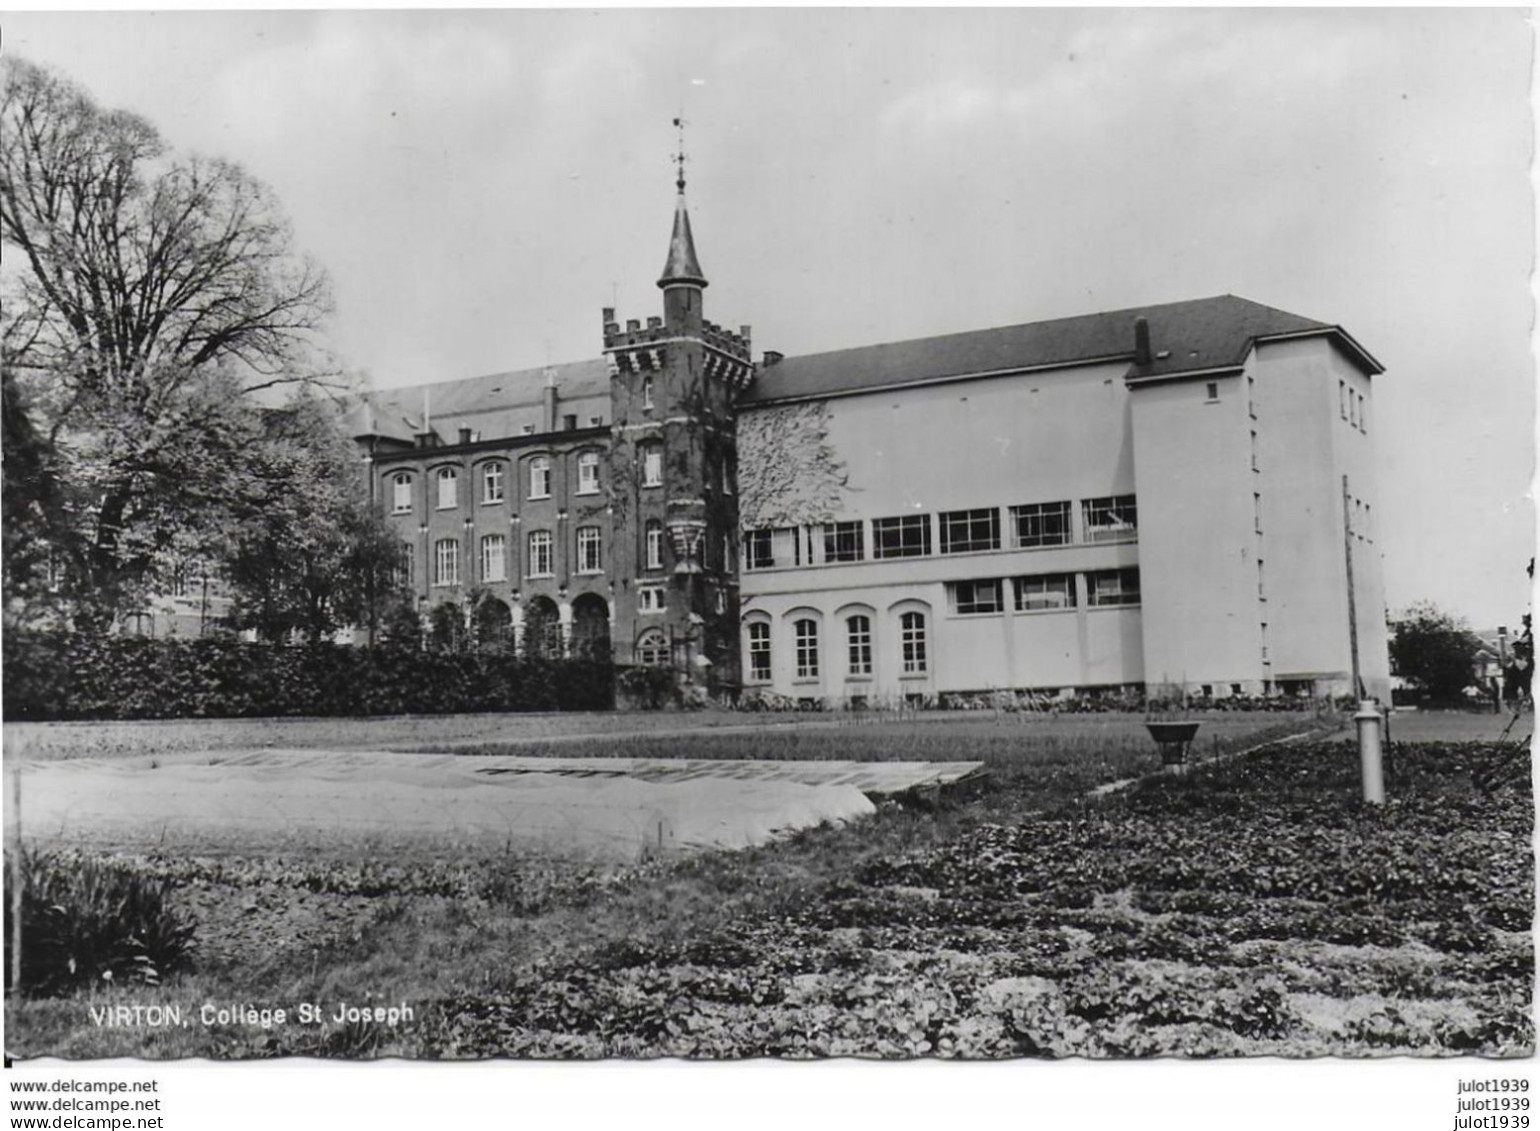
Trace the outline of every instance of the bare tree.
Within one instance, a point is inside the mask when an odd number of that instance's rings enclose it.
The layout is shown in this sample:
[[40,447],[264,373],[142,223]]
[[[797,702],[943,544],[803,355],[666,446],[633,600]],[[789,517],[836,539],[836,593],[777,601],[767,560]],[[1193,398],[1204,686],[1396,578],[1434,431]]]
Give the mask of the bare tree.
[[252,433],[251,395],[266,388],[317,381],[307,348],[328,304],[326,280],[317,267],[294,254],[288,226],[269,191],[231,162],[172,155],[151,125],[129,113],[103,110],[70,81],[14,57],[0,64],[0,235],[6,262],[0,361],[15,374],[23,396],[6,400],[6,412],[27,412],[66,493],[67,546],[57,547],[69,565],[72,606],[81,627],[104,629],[188,520],[210,521],[208,507],[229,496],[231,468]]

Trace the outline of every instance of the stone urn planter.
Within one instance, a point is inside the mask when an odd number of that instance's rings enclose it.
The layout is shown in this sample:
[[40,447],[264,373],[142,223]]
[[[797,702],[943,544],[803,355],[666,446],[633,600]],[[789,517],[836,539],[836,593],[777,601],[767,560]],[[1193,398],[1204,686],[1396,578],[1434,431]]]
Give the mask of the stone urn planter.
[[1188,751],[1200,725],[1200,721],[1150,721],[1145,724],[1152,738],[1160,748],[1163,764],[1169,772],[1180,773],[1185,772]]

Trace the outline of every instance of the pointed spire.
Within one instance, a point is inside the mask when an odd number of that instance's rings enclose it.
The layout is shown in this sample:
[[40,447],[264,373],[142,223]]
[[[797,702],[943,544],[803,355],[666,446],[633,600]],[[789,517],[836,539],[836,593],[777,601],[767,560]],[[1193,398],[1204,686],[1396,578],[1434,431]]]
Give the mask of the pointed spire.
[[702,271],[695,251],[685,197],[685,157],[683,132],[685,123],[681,116],[672,123],[679,129],[679,149],[675,159],[678,169],[676,180],[677,193],[675,214],[667,262],[657,286],[665,288],[677,284],[692,284],[703,288],[708,285]]

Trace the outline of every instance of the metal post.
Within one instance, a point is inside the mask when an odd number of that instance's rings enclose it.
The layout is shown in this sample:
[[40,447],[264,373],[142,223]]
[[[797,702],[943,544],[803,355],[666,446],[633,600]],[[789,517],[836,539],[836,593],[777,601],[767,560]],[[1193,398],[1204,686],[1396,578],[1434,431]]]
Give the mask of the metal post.
[[1367,698],[1361,701],[1355,719],[1357,724],[1358,742],[1360,755],[1363,799],[1366,804],[1379,805],[1384,804],[1384,793],[1380,725],[1381,715],[1377,699]]
[[10,994],[19,998],[21,986],[21,945],[22,941],[23,877],[21,826],[21,774],[19,766],[11,769],[10,810],[6,822],[7,853],[10,858],[10,897],[12,917],[12,927],[10,939]]
[[1359,698],[1364,694],[1360,678],[1359,648],[1356,627],[1356,601],[1352,544],[1353,537],[1352,524],[1352,507],[1348,476],[1342,475],[1342,486],[1344,513],[1344,538],[1347,586],[1348,627],[1351,659],[1352,695]]

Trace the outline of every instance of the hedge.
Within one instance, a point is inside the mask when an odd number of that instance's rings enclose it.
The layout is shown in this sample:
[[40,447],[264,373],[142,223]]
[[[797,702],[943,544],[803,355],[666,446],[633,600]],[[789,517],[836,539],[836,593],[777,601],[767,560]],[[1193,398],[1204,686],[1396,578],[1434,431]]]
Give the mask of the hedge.
[[329,644],[282,648],[227,638],[157,638],[7,632],[3,644],[3,708],[6,721],[285,716],[352,716],[496,711],[603,710],[614,706],[614,668],[610,663],[584,659],[555,660],[523,659],[508,653],[438,653],[393,644],[369,648]]

